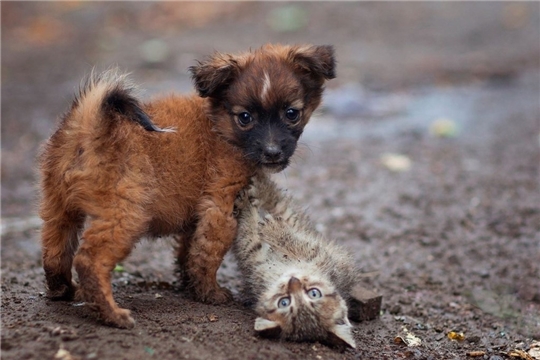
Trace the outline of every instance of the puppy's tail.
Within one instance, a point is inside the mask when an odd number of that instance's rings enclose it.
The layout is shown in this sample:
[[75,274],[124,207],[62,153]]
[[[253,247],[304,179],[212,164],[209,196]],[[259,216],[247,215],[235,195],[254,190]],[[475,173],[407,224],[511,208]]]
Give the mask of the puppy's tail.
[[127,74],[123,74],[119,73],[118,69],[112,69],[98,74],[93,71],[82,83],[78,94],[74,100],[70,110],[65,118],[67,121],[74,120],[78,124],[70,124],[71,126],[78,127],[82,130],[89,131],[98,136],[102,134],[106,134],[112,125],[124,119],[134,122],[142,126],[146,131],[165,132],[170,132],[175,130],[168,128],[161,128],[154,124],[150,118],[144,111],[139,101],[133,94],[135,88],[131,82],[127,79]]

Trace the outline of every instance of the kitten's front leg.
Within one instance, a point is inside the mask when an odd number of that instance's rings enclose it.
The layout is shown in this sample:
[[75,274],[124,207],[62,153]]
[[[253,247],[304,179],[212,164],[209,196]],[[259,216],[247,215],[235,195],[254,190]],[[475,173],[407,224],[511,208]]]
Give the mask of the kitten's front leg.
[[286,198],[281,189],[278,189],[275,183],[271,179],[269,175],[262,173],[260,173],[252,178],[252,182],[248,189],[248,195],[252,204],[257,206],[270,213],[273,215],[280,215],[276,213],[283,210],[284,205],[286,208],[286,204],[278,205],[281,203],[286,202]]
[[260,227],[264,226],[261,222],[258,207],[248,202],[248,205],[242,209],[239,215],[237,237],[234,244],[234,250],[235,254],[242,262],[247,261],[255,248],[259,246],[261,242],[259,236]]

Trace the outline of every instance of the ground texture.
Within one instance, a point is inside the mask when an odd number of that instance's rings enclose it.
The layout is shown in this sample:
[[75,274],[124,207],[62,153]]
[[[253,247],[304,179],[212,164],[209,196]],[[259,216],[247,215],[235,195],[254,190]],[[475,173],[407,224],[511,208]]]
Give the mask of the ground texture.
[[[294,5],[278,3],[51,3],[2,2],[2,138],[1,359],[369,359],[461,359],[476,355],[482,359],[540,359],[536,347],[540,338],[540,142],[539,3],[301,3]],[[354,335],[359,348],[340,352],[317,343],[278,342],[257,338],[252,330],[255,313],[238,303],[215,307],[194,302],[177,288],[170,240],[143,241],[114,276],[115,299],[131,311],[138,324],[132,331],[104,327],[87,308],[76,303],[47,301],[40,258],[35,161],[39,143],[53,132],[57,118],[67,107],[80,78],[92,68],[118,65],[132,72],[147,98],[167,91],[191,91],[186,68],[212,50],[237,51],[269,42],[335,44],[338,60],[338,78],[329,83],[325,106],[307,127],[292,166],[274,179],[305,206],[321,233],[351,249],[364,276],[362,285],[384,296],[379,319],[355,324]],[[233,259],[228,256],[219,273],[219,281],[238,295],[240,280]]]

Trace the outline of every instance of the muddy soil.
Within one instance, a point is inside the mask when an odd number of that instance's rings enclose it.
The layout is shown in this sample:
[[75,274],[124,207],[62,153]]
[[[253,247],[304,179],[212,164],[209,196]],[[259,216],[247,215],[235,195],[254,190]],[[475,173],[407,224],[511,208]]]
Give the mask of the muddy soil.
[[[2,136],[1,359],[400,359],[463,359],[476,350],[482,359],[535,358],[534,344],[540,340],[540,77],[539,70],[540,8],[537,3],[298,3],[166,3],[2,2]],[[187,67],[212,50],[235,51],[257,47],[266,42],[335,44],[338,61],[338,78],[329,82],[325,105],[308,126],[291,167],[274,178],[306,207],[321,232],[350,249],[357,261],[365,286],[384,296],[379,319],[355,324],[354,335],[359,348],[340,352],[317,343],[276,342],[255,337],[253,330],[254,313],[239,302],[218,307],[195,303],[177,288],[170,240],[142,241],[114,276],[114,296],[121,306],[130,309],[137,323],[133,331],[106,327],[82,304],[46,300],[40,256],[35,160],[39,144],[53,132],[58,117],[67,107],[81,77],[95,66],[102,69],[116,64],[131,72],[148,98],[162,92],[191,90]],[[219,273],[219,281],[237,295],[241,278],[228,255]],[[421,342],[414,347],[395,339],[409,333]],[[443,118],[447,127],[435,131],[432,125]],[[464,335],[451,340],[452,332]]]

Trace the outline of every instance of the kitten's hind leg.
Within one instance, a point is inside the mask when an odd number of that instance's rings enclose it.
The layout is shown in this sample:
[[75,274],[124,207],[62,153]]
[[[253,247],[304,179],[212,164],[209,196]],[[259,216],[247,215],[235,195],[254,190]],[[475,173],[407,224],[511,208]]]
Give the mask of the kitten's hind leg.
[[250,198],[249,191],[252,186],[253,185],[249,185],[249,186],[241,190],[237,195],[235,199],[234,205],[233,214],[236,217],[244,210],[248,208],[253,205],[251,202]]
[[301,224],[309,223],[309,220],[305,214],[305,212],[296,205],[291,197],[286,195],[282,190],[278,188],[268,175],[263,174],[259,174],[253,178],[252,185],[249,189],[248,192],[250,196],[259,200],[258,206],[263,214],[265,212],[269,215],[263,215],[266,219],[271,220],[274,218],[284,222],[293,228]]
[[247,200],[247,191],[242,195],[246,195],[242,199],[243,203],[241,209],[239,209],[237,235],[236,239],[233,244],[233,250],[236,256],[240,260],[240,263],[244,263],[248,262],[252,253],[261,247],[261,241],[259,235],[260,227],[265,225],[259,213],[258,207]]
[[248,189],[248,195],[252,204],[257,206],[273,215],[277,215],[278,209],[282,209],[285,204],[278,206],[280,203],[287,202],[287,198],[271,179],[269,175],[262,173],[260,173],[252,178],[252,182]]

